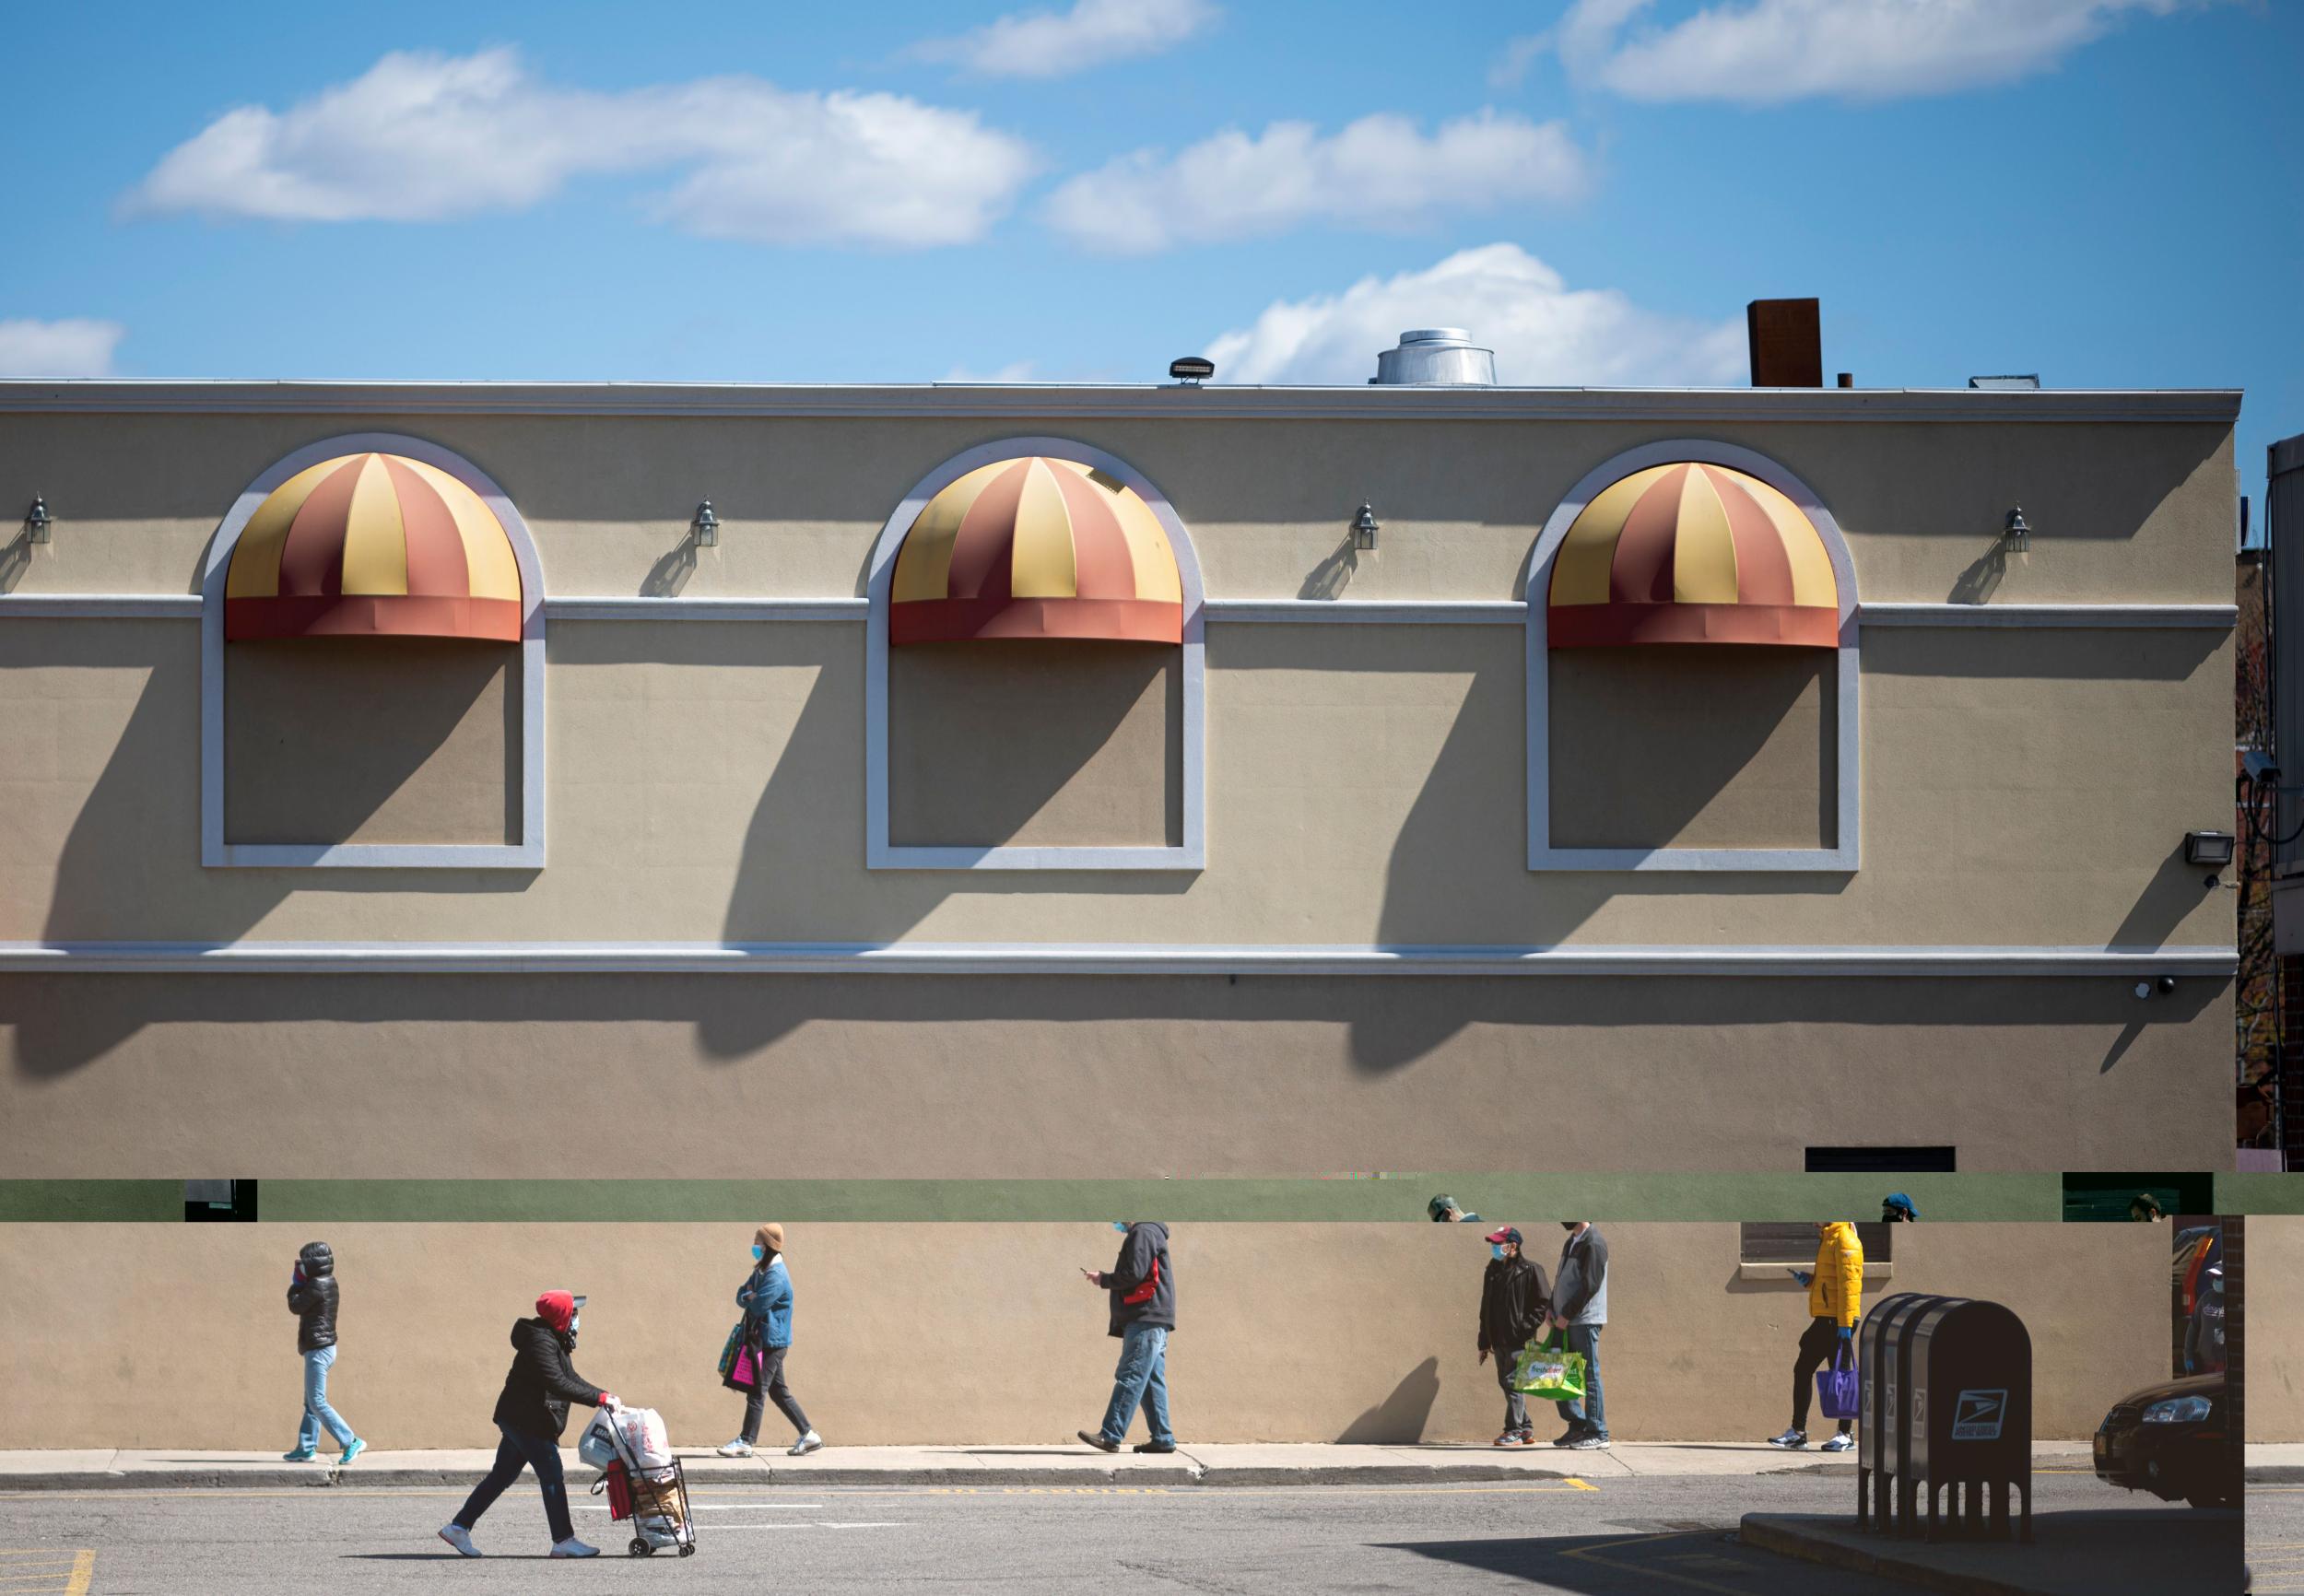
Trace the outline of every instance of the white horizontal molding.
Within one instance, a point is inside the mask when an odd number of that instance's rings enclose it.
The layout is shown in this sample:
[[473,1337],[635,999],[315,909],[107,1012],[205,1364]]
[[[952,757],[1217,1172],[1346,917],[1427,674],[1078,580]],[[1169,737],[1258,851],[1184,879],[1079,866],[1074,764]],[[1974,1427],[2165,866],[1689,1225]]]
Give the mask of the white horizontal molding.
[[197,621],[201,616],[202,600],[199,594],[173,593],[16,593],[0,594],[0,617],[100,619],[174,618]]
[[544,607],[547,621],[646,621],[863,622],[868,617],[869,601],[861,597],[782,599],[779,598],[727,597],[665,598],[607,596],[547,597]]
[[[2213,604],[1862,604],[1860,622],[1875,627],[2000,628],[2129,629],[2228,629],[2236,623],[2236,605]],[[870,603],[859,597],[656,597],[582,595],[545,599],[547,620],[614,621],[864,622]],[[1203,605],[1207,620],[1230,624],[1389,625],[1524,625],[1527,605],[1521,600],[1210,600]],[[0,618],[199,618],[198,595],[169,593],[18,593],[0,594]]]
[[2228,629],[2236,624],[2237,606],[2224,604],[1990,604],[1863,603],[1859,618],[1864,626],[1988,628]]
[[1472,625],[1524,625],[1527,605],[1521,600],[1412,600],[1392,601],[1310,600],[1240,600],[1211,599],[1204,605],[1208,620],[1228,623],[1281,624]]
[[0,973],[457,973],[1093,975],[1327,975],[1662,976],[1834,978],[2229,978],[2237,964],[2232,948],[2193,944],[2149,950],[2056,945],[1750,946],[1268,945],[1094,944],[500,943],[241,942],[226,944],[148,942],[0,942]]
[[805,385],[756,384],[156,381],[24,379],[0,381],[0,413],[202,413],[355,415],[366,417],[511,415],[931,417],[1056,422],[1086,418],[1540,420],[1715,422],[2192,423],[2231,425],[2242,398],[2238,390],[1628,389],[1484,387],[1019,384]]

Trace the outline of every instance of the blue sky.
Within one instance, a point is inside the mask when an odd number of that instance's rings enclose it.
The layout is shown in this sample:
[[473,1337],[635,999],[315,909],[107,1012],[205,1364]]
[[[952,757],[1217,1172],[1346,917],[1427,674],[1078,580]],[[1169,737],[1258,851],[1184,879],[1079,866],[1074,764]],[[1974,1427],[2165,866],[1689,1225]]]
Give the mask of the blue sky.
[[17,111],[0,141],[12,240],[0,253],[0,371],[169,376],[864,381],[1158,379],[1172,355],[1207,349],[1240,380],[1358,381],[1401,326],[1460,322],[1496,346],[1506,382],[1741,382],[1745,300],[1811,293],[1824,300],[1827,366],[1868,385],[1958,385],[1972,372],[2040,370],[2051,386],[2243,386],[2242,478],[2260,494],[2264,443],[2304,428],[2304,220],[2295,201],[2304,6],[2282,0],[1602,0],[1514,5],[1186,0],[993,0],[974,6],[9,6],[0,26]]

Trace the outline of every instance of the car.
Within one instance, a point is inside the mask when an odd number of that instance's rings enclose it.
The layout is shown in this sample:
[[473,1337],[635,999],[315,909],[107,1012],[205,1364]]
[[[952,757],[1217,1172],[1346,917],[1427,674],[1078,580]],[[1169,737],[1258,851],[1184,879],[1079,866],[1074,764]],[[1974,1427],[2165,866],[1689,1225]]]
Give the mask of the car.
[[2182,1499],[2196,1508],[2238,1506],[2241,1490],[2240,1451],[2230,1430],[2226,1373],[2220,1372],[2168,1380],[2132,1392],[2110,1409],[2094,1438],[2094,1473],[2106,1482],[2131,1490],[2146,1490],[2166,1500]]

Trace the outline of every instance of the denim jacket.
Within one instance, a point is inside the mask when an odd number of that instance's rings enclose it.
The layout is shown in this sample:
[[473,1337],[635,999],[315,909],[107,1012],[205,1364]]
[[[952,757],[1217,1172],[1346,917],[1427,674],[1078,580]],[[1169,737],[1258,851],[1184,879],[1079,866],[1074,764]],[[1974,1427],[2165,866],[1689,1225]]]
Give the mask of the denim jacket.
[[746,1313],[748,1331],[759,1336],[761,1344],[771,1349],[790,1346],[792,1339],[792,1320],[794,1297],[788,1272],[780,1255],[753,1271],[736,1293],[736,1303]]

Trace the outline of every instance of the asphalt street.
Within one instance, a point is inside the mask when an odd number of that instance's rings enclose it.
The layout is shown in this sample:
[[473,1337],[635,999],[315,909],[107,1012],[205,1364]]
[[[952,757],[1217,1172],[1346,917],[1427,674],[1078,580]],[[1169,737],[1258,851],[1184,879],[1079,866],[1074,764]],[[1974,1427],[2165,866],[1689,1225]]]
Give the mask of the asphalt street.
[[2246,1494],[2246,1557],[2253,1575],[2253,1591],[2304,1593],[2304,1485],[2250,1485]]
[[[1732,1535],[1743,1512],[1843,1512],[1852,1508],[1852,1482],[1836,1477],[1781,1475],[1489,1485],[1254,1487],[717,1488],[695,1493],[699,1547],[692,1558],[630,1559],[595,1499],[579,1496],[578,1534],[616,1554],[572,1565],[548,1562],[541,1502],[525,1478],[484,1520],[475,1538],[489,1556],[467,1563],[434,1538],[462,1493],[422,1489],[29,1494],[0,1497],[0,1587],[12,1596],[55,1590],[121,1596],[310,1596],[311,1592],[571,1590],[718,1592],[988,1589],[1069,1593],[1093,1586],[1228,1593],[1306,1590],[1344,1592],[1501,1590],[1610,1596],[1674,1590],[1780,1596],[1870,1596],[1910,1588],[1855,1578],[1735,1544]],[[2122,1505],[2091,1478],[2040,1477],[2039,1510]]]

